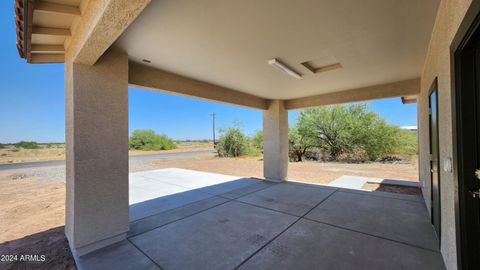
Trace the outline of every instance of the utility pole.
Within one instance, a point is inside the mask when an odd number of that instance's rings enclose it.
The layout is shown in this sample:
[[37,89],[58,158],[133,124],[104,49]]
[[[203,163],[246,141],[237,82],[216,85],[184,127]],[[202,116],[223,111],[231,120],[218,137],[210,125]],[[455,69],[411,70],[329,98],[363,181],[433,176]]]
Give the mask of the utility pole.
[[214,148],[216,144],[215,131],[215,120],[216,114],[215,112],[211,114],[212,118],[213,130],[213,140]]

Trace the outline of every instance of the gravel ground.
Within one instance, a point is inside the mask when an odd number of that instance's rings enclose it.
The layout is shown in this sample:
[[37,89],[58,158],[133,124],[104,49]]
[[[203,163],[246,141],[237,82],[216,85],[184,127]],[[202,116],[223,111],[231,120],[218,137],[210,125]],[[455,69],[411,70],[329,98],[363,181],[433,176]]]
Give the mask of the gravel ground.
[[[34,179],[41,182],[61,182],[65,183],[65,166],[53,166],[49,167],[27,168],[22,169],[6,170],[0,171],[0,181],[8,179],[9,180],[15,180]],[[158,168],[155,164],[155,159],[131,159],[129,162],[129,171],[133,172],[149,170],[157,169]]]

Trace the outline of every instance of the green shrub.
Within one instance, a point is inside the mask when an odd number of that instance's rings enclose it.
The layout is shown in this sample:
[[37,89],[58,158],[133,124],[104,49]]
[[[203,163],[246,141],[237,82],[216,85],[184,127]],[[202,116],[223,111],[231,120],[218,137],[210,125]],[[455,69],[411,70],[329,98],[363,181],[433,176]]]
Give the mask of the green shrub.
[[226,129],[220,129],[220,137],[218,141],[217,148],[219,156],[224,157],[236,157],[248,154],[249,150],[249,143],[248,139],[239,128],[230,128]]
[[263,152],[263,131],[259,130],[260,131],[255,132],[252,136],[250,140],[251,142],[251,146],[257,150],[261,152]]
[[2,149],[6,147],[2,144],[0,144],[0,149]]
[[[359,104],[323,106],[318,108],[306,109],[300,113],[297,122],[298,133],[311,141],[315,142],[314,146],[322,149],[329,153],[331,160],[338,160],[353,157],[362,159],[377,160],[396,151],[399,147],[405,145],[399,142],[403,141],[402,136],[406,137],[397,126],[390,125],[375,112],[368,110],[368,106],[364,103]],[[409,142],[410,148],[416,147]],[[406,152],[411,152],[414,150],[409,150]]]
[[33,141],[21,141],[17,143],[14,145],[18,148],[31,149],[36,149],[40,148],[39,144],[37,142]]
[[397,146],[395,152],[400,155],[405,156],[410,156],[418,154],[418,139],[417,132],[413,131],[403,130],[401,130],[398,135],[397,142]]
[[175,149],[176,145],[174,141],[167,136],[162,134],[161,135],[157,134],[152,130],[142,130],[134,130],[129,140],[129,148],[137,150],[166,150]]

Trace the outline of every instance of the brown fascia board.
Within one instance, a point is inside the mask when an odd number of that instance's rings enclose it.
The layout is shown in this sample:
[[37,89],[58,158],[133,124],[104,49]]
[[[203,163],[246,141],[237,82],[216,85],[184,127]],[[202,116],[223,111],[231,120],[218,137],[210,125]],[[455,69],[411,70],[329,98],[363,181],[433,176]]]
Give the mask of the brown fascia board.
[[25,58],[24,33],[24,21],[23,23],[24,16],[23,11],[24,13],[24,7],[23,0],[15,0],[14,5],[14,10],[15,14],[14,19],[16,27],[16,46],[19,54],[21,58]]
[[23,14],[24,22],[23,20],[24,32],[23,30],[24,36],[23,40],[24,48],[24,54],[27,61],[29,64],[31,61],[31,55],[30,51],[31,45],[32,30],[33,24],[33,14],[35,1],[33,0],[23,0]]
[[16,27],[16,33],[17,37],[16,40],[18,53],[21,58],[26,58],[28,63],[30,60],[30,50],[31,42],[32,24],[33,16],[34,0],[15,0],[14,5],[14,10],[15,14],[14,19]]

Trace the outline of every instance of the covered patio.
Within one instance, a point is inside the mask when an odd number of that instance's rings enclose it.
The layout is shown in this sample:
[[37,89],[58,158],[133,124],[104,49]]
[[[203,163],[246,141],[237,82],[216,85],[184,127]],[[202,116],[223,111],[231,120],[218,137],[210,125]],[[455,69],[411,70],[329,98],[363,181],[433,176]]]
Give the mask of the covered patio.
[[[456,115],[453,74],[454,52],[480,12],[479,2],[450,0],[400,1],[390,0],[348,1],[238,1],[116,0],[54,0],[48,1],[16,0],[17,45],[20,56],[30,63],[65,63],[66,141],[66,220],[65,233],[78,265],[87,269],[104,268],[221,269],[247,268],[256,269],[443,269],[474,269],[467,263],[470,259],[478,264],[478,226],[468,227],[473,240],[461,234],[462,221],[458,195],[466,196],[478,225],[478,186],[473,167],[467,173],[473,187],[464,188],[458,168],[463,166],[457,157]],[[405,103],[417,102],[419,175],[422,197],[353,190],[337,187],[301,184],[288,181],[288,111],[311,107],[370,100],[397,97]],[[170,93],[261,110],[263,115],[263,180],[173,170],[128,174],[128,91],[129,87]],[[477,246],[468,248],[469,240]]]
[[252,178],[245,178],[172,168],[130,174],[130,229],[126,240],[82,256],[77,262],[79,268],[92,269],[318,269],[444,269],[443,261],[438,249],[438,243],[422,198],[418,196],[378,192],[369,192],[293,182],[274,183]]

